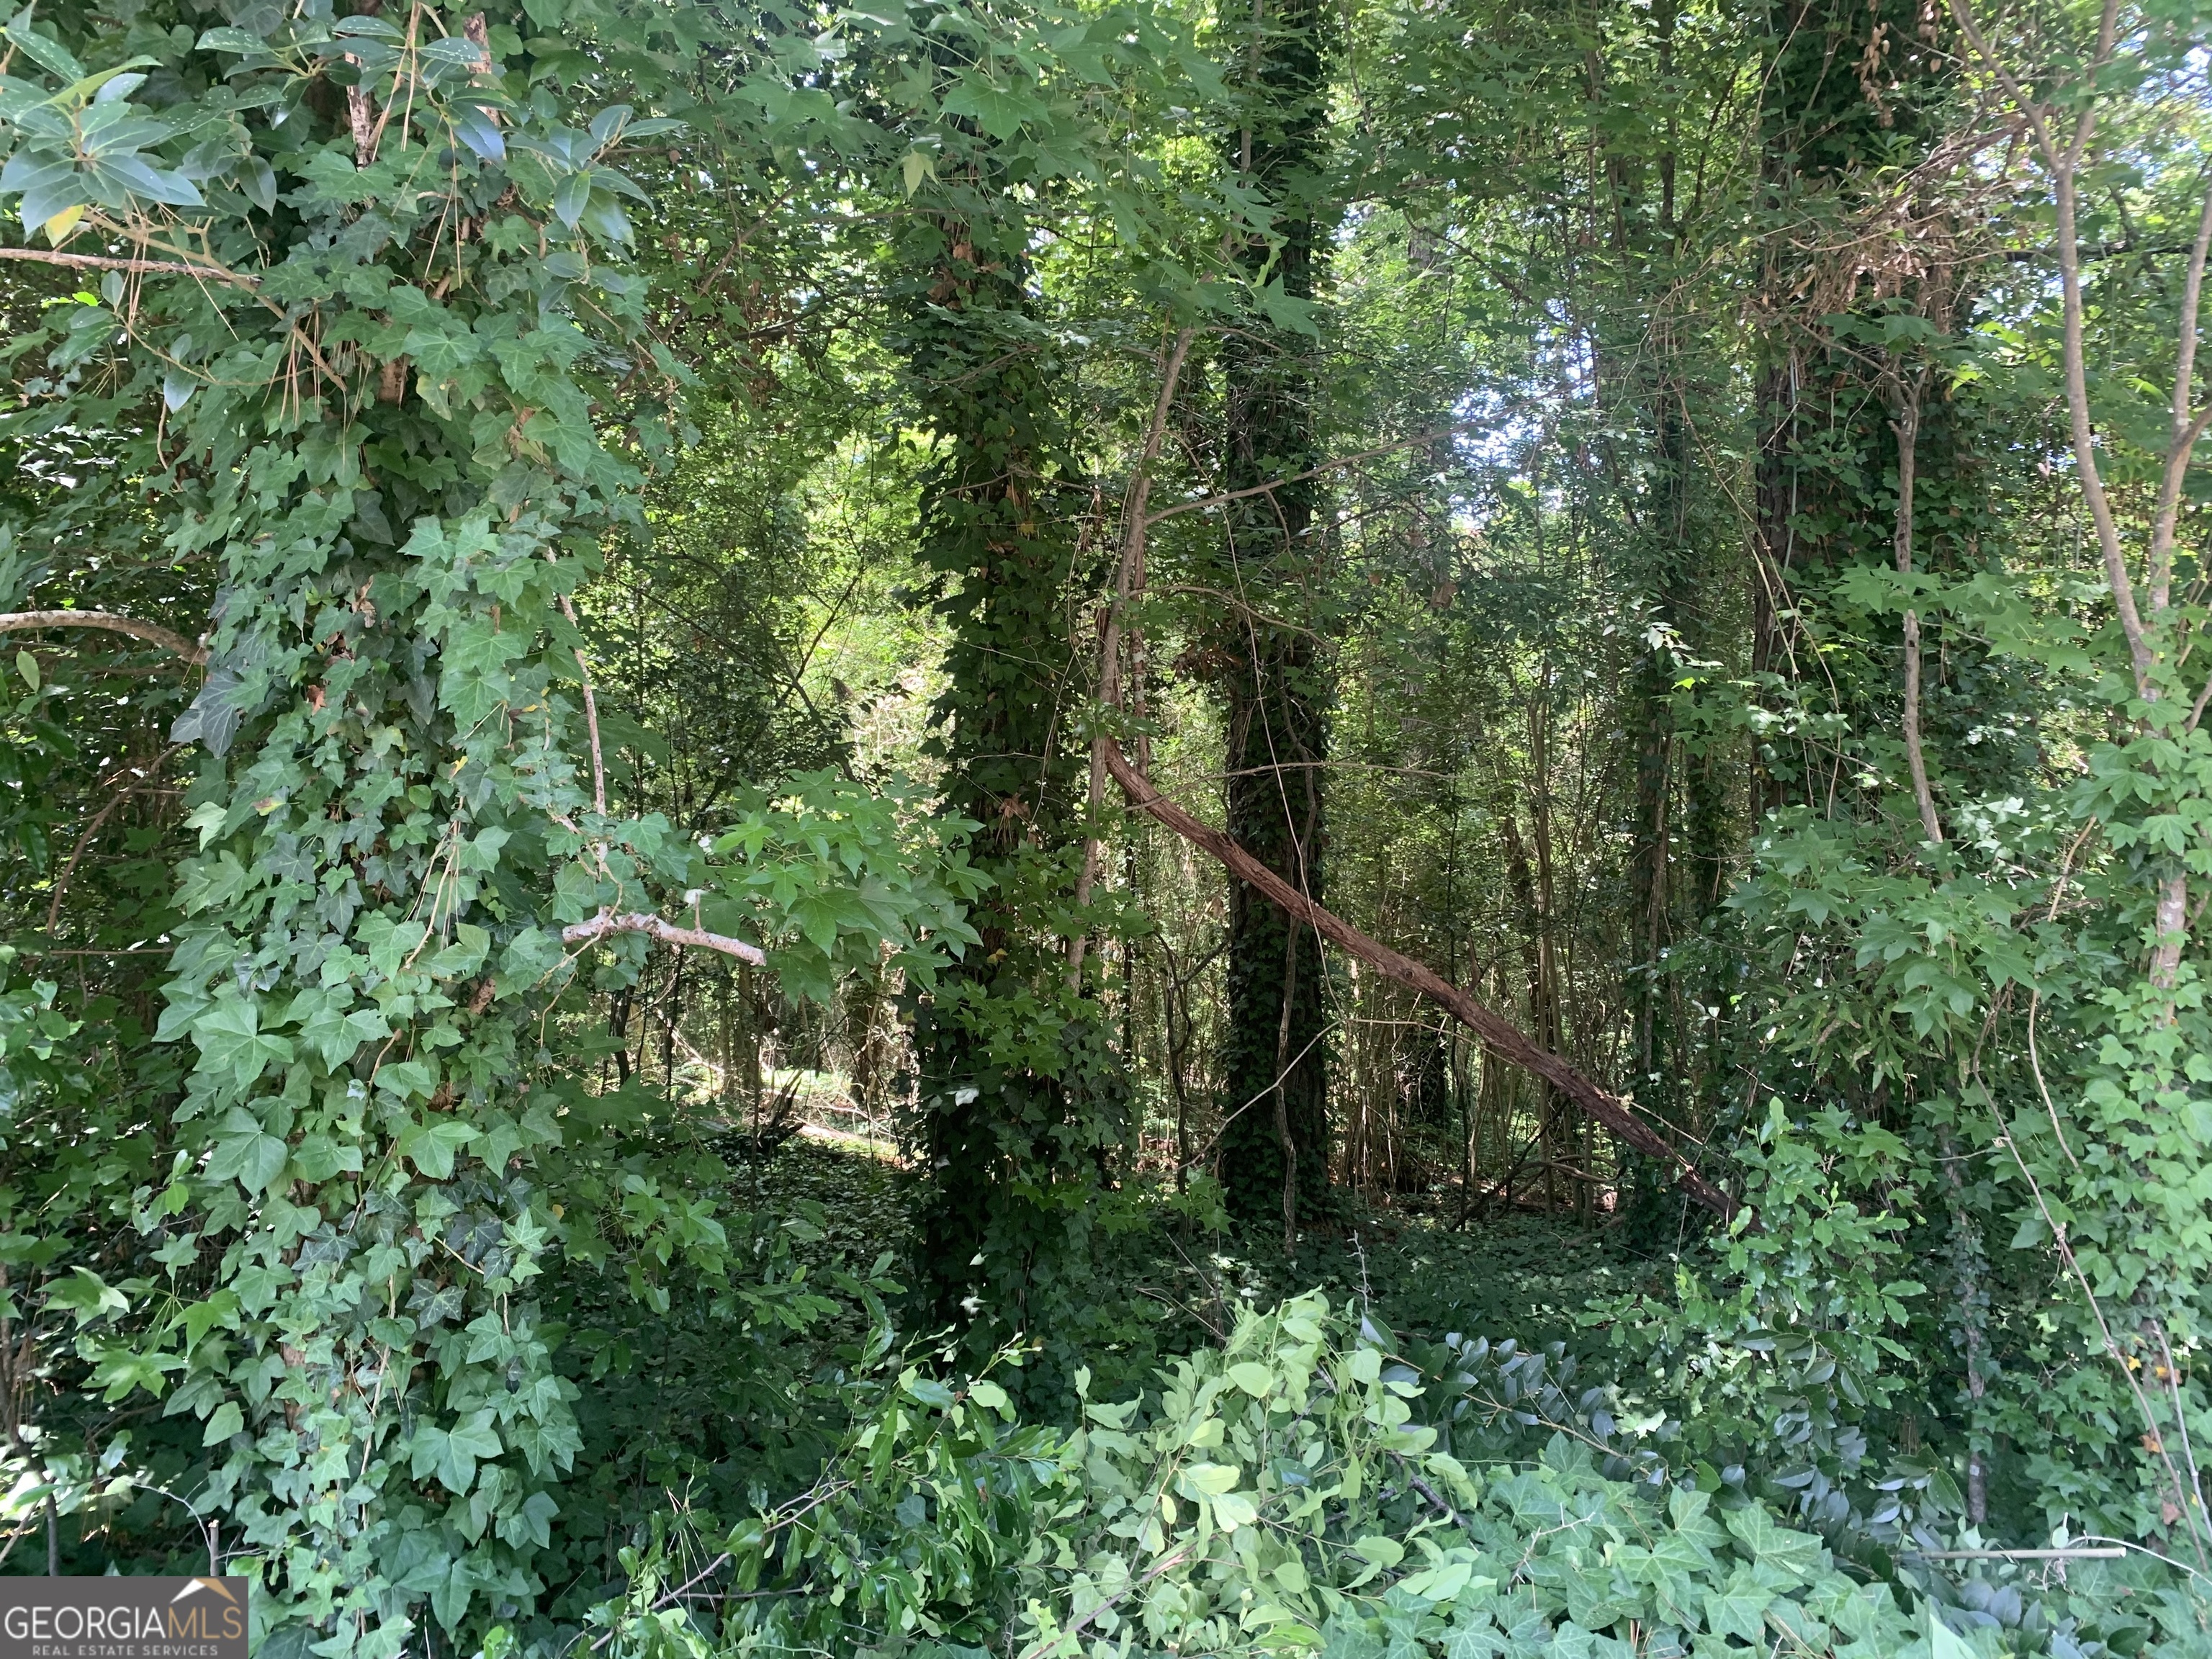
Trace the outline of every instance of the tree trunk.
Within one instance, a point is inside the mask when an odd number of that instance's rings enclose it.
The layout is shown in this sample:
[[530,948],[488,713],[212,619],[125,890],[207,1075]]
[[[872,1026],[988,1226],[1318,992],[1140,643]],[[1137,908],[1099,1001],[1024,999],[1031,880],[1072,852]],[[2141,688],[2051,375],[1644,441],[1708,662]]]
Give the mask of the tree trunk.
[[[1063,1197],[1060,1188],[1094,1188],[1125,1120],[1118,1066],[1066,986],[1063,945],[1022,921],[1073,896],[1067,849],[1082,843],[1078,750],[1066,740],[1075,659],[1068,599],[1076,550],[1063,504],[1067,434],[1054,394],[1060,371],[1030,332],[1024,222],[1001,204],[1002,223],[918,214],[908,235],[906,352],[921,410],[939,443],[939,460],[926,487],[921,554],[942,585],[938,606],[951,635],[932,750],[944,763],[945,807],[981,824],[973,852],[996,883],[970,914],[981,943],[915,1005],[919,1144],[932,1180],[921,1206],[916,1277],[926,1323],[977,1328],[978,1345],[1053,1325],[1052,1305],[1086,1266],[1088,1203]],[[994,1036],[1039,998],[1066,1016],[1058,1054],[1012,1066],[994,1057]],[[1048,1389],[1049,1364],[1030,1379]],[[988,202],[991,180],[971,181]]]
[[[1310,479],[1254,495],[1225,514],[1220,586],[1242,601],[1222,623],[1229,833],[1297,890],[1322,902],[1327,839],[1321,769],[1328,753],[1326,671],[1311,630],[1261,622],[1261,616],[1297,617],[1322,550],[1312,534],[1316,489]],[[1319,940],[1240,883],[1232,890],[1228,1012],[1221,1064],[1226,1122],[1219,1143],[1220,1173],[1231,1215],[1249,1224],[1294,1224],[1319,1208],[1328,1188],[1330,1152],[1323,965]],[[1252,12],[1252,36],[1238,48],[1248,70],[1248,115],[1232,161],[1249,188],[1276,208],[1273,241],[1248,233],[1238,256],[1256,283],[1264,276],[1294,301],[1313,299],[1316,224],[1301,194],[1322,160],[1326,88],[1317,0],[1263,0]],[[1310,356],[1305,337],[1254,318],[1231,336],[1220,356],[1224,404],[1224,489],[1244,489],[1308,471],[1317,459]],[[1293,1220],[1283,1221],[1286,1180],[1295,1187]]]

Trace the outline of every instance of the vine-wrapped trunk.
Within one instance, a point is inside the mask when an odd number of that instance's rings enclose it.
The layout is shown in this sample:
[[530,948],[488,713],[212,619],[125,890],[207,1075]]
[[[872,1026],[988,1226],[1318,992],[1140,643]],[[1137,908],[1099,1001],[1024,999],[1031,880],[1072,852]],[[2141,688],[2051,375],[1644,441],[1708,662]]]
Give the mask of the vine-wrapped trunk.
[[[1320,550],[1313,531],[1316,489],[1311,480],[1286,483],[1238,503],[1226,514],[1221,586],[1234,601],[1223,623],[1229,833],[1273,871],[1316,901],[1322,899],[1327,836],[1322,767],[1328,751],[1326,668],[1311,629],[1296,625],[1311,592]],[[1287,1243],[1327,1193],[1330,1151],[1324,968],[1318,939],[1240,883],[1232,890],[1220,1169],[1231,1213],[1249,1224],[1281,1224]],[[1249,71],[1250,110],[1232,162],[1252,190],[1275,210],[1270,236],[1249,235],[1240,255],[1251,275],[1297,303],[1313,300],[1316,227],[1311,199],[1322,149],[1324,79],[1316,0],[1284,0],[1256,9],[1237,50]],[[1317,458],[1312,380],[1305,336],[1250,318],[1223,348],[1225,490],[1246,489],[1310,471]]]

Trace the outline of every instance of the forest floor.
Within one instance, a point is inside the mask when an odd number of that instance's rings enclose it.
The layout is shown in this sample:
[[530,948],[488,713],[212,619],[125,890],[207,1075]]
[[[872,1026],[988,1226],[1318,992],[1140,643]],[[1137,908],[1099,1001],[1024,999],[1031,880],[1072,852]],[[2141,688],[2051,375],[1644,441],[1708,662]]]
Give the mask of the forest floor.
[[[1348,1196],[1336,1224],[1308,1231],[1292,1259],[1271,1240],[1261,1243],[1205,1230],[1170,1209],[1138,1200],[1103,1217],[1102,1267],[1093,1300],[1098,1316],[1123,1328],[1097,1331],[1104,1354],[1122,1353],[1139,1382],[1152,1362],[1225,1335],[1233,1304],[1262,1306],[1316,1288],[1340,1304],[1356,1303],[1390,1329],[1437,1340],[1453,1331],[1537,1346],[1558,1341],[1587,1360],[1604,1346],[1605,1338],[1577,1318],[1589,1302],[1628,1291],[1668,1264],[1633,1248],[1626,1224],[1565,1212],[1478,1209],[1463,1229],[1457,1224],[1456,1197],[1446,1193],[1430,1207],[1378,1208]],[[842,1144],[795,1138],[756,1164],[740,1164],[732,1200],[768,1216],[803,1212],[815,1218],[823,1236],[799,1249],[811,1265],[862,1272],[886,1251],[896,1264],[908,1256],[913,1176],[895,1164]]]
[[[727,1174],[701,1196],[726,1218],[733,1256],[784,1264],[747,1288],[741,1267],[722,1293],[678,1267],[642,1297],[624,1286],[624,1273],[572,1264],[548,1277],[546,1313],[565,1330],[567,1372],[579,1388],[580,1475],[562,1501],[603,1520],[604,1540],[577,1558],[557,1600],[573,1612],[621,1589],[620,1549],[657,1513],[699,1510],[730,1520],[813,1479],[848,1419],[867,1359],[872,1320],[861,1280],[895,1322],[908,1316],[897,1281],[911,1253],[915,1175],[861,1144],[796,1137],[757,1157],[750,1136],[735,1129],[710,1141]],[[1627,1249],[1627,1225],[1526,1211],[1477,1215],[1464,1231],[1455,1227],[1456,1197],[1444,1194],[1440,1217],[1345,1203],[1340,1221],[1303,1237],[1297,1259],[1204,1228],[1151,1188],[1113,1194],[1096,1214],[1098,1267],[1073,1316],[1056,1322],[1054,1340],[1072,1346],[1092,1372],[1092,1398],[1119,1399],[1146,1390],[1165,1364],[1227,1333],[1237,1305],[1263,1307],[1310,1289],[1364,1310],[1401,1340],[1465,1333],[1534,1348],[1560,1342],[1592,1380],[1606,1375],[1606,1333],[1577,1322],[1590,1299],[1629,1290],[1654,1268]],[[933,1332],[902,1328],[895,1339],[913,1363],[929,1364]],[[1073,1402],[1049,1386],[1030,1405],[1050,1417],[1064,1417]]]

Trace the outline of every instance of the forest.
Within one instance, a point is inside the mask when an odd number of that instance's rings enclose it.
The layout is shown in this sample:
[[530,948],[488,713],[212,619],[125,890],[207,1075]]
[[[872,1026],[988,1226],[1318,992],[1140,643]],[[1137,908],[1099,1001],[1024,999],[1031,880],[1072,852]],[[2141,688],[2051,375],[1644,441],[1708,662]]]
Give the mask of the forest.
[[2212,1656],[2212,728],[2211,477],[2199,346],[2212,223],[2212,3],[2131,0],[33,0],[0,36],[0,1575],[222,1574],[247,1580],[255,1659],[1996,1659]]

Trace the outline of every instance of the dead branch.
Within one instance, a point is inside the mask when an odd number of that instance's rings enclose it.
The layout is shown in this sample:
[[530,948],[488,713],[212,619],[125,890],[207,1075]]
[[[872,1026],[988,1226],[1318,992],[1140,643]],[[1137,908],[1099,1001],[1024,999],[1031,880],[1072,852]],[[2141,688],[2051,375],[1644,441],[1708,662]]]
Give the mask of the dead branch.
[[260,277],[209,264],[79,254],[21,247],[0,247],[0,259],[21,260],[71,268],[116,270],[131,274],[171,274],[191,276],[248,288],[258,287]]
[[112,613],[89,611],[53,610],[0,613],[0,633],[66,627],[95,628],[119,633],[161,647],[194,665],[204,665],[208,656],[204,647],[167,629]]
[[653,914],[639,912],[617,914],[609,910],[588,921],[564,927],[562,937],[564,945],[580,945],[618,933],[644,933],[669,945],[712,950],[758,967],[765,964],[765,954],[759,947],[737,939],[697,928],[685,927]]
[[1727,1220],[1736,1214],[1737,1202],[1704,1177],[1687,1157],[1636,1116],[1628,1103],[1598,1085],[1563,1058],[1537,1045],[1515,1025],[1446,981],[1429,968],[1383,945],[1304,896],[1224,833],[1207,827],[1155,790],[1129,763],[1115,742],[1103,738],[1105,763],[1134,805],[1219,860],[1233,875],[1255,888],[1296,921],[1312,927],[1400,984],[1430,998],[1472,1030],[1489,1050],[1508,1063],[1538,1076],[1629,1146],[1675,1169],[1675,1184],[1688,1196]]
[[[1121,705],[1121,639],[1133,597],[1143,592],[1145,552],[1151,520],[1147,514],[1152,474],[1194,331],[1187,327],[1177,332],[1166,353],[1159,393],[1130,483],[1123,515],[1121,553],[1118,562],[1115,593],[1108,612],[1100,649],[1102,701],[1118,709]],[[1088,905],[1096,880],[1101,848],[1097,826],[1104,787],[1103,738],[1093,740],[1088,791],[1087,821],[1090,825],[1075,897],[1079,911]],[[1069,943],[1070,986],[1079,992],[1088,933],[1083,929]]]

